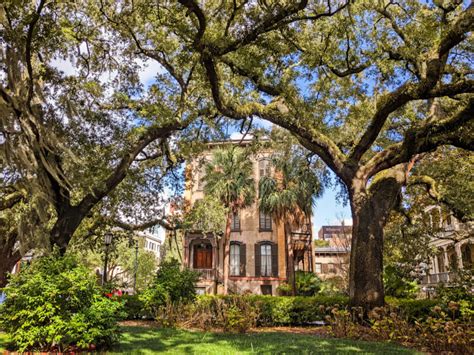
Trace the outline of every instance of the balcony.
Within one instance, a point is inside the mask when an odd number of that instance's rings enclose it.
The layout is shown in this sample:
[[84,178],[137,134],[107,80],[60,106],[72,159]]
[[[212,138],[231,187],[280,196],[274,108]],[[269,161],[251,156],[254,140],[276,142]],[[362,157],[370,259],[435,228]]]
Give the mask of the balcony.
[[452,272],[442,272],[444,273],[440,273],[425,275],[422,280],[422,284],[425,285],[434,285],[440,283],[449,283],[455,281],[456,275],[456,273]]

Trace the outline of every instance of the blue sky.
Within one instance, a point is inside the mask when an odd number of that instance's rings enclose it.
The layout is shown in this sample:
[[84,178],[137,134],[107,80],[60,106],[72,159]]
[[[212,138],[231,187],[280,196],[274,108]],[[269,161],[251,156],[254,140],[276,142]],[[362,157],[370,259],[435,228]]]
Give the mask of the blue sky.
[[325,189],[323,196],[316,201],[316,205],[313,209],[313,234],[315,237],[322,225],[340,225],[343,219],[345,225],[351,225],[351,214],[349,206],[344,206],[336,201],[337,187],[332,186]]

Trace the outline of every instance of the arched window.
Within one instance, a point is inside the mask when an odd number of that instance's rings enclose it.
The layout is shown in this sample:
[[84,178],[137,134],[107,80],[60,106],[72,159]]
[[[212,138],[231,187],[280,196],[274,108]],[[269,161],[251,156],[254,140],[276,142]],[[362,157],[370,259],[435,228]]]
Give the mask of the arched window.
[[278,248],[277,244],[270,242],[262,242],[255,244],[255,276],[264,276],[271,277],[269,276],[278,277]]
[[269,244],[263,244],[260,246],[261,250],[261,276],[271,276],[272,272],[272,260],[271,245]]
[[246,254],[246,247],[244,243],[236,242],[231,242],[230,249],[230,275],[235,276],[245,276]]
[[272,220],[271,215],[267,214],[260,210],[259,213],[259,230],[262,231],[271,231],[272,229]]
[[231,231],[239,231],[241,230],[240,221],[240,217],[238,212],[234,213],[232,213],[231,227]]

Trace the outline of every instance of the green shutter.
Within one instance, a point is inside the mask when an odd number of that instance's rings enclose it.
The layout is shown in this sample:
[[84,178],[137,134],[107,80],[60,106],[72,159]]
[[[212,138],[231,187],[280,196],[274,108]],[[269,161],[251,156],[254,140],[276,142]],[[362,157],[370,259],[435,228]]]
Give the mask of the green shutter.
[[242,243],[241,245],[240,243],[240,276],[246,276],[246,244]]
[[255,259],[255,276],[261,276],[261,255],[260,244],[256,243],[258,244],[255,244],[255,255],[254,253]]
[[278,277],[278,245],[275,243],[274,242],[271,246],[271,250],[272,256],[271,254],[272,260],[272,276],[277,277]]

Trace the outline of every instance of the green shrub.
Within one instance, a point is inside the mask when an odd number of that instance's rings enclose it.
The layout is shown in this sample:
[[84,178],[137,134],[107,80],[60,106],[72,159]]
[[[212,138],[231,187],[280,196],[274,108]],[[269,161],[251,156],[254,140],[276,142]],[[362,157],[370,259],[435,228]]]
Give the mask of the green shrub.
[[196,303],[196,309],[199,309],[201,313],[205,312],[209,313],[207,317],[201,317],[212,323],[211,327],[215,325],[224,307],[222,304],[233,305],[237,304],[239,309],[244,310],[246,306],[251,307],[255,307],[256,321],[256,325],[267,326],[302,325],[324,320],[331,308],[335,305],[342,307],[346,307],[348,302],[347,298],[342,296],[332,297],[321,296],[309,297],[298,296],[294,297],[281,297],[257,295],[239,296],[240,295],[224,296],[207,296],[199,296]]
[[[322,282],[317,275],[313,273],[300,271],[296,271],[295,275],[296,295],[301,296],[315,296],[320,291]],[[280,296],[290,296],[292,291],[290,284],[284,283],[277,287],[277,291]]]
[[130,320],[139,319],[151,319],[152,315],[147,311],[144,302],[140,299],[139,295],[124,295],[120,298],[123,302],[126,315],[126,319]]
[[386,297],[386,301],[389,306],[398,308],[398,312],[402,317],[408,321],[412,322],[418,320],[425,319],[431,315],[433,307],[438,306],[441,304],[440,300],[430,299],[399,299]]
[[195,288],[199,277],[199,273],[186,269],[182,269],[180,264],[176,259],[162,262],[155,278],[151,286],[142,293],[139,298],[144,304],[146,310],[153,313],[156,316],[160,308],[169,303],[177,304],[182,303],[188,303],[194,300],[196,296]]
[[416,281],[412,280],[407,280],[404,275],[400,270],[400,269],[392,265],[384,267],[384,273],[383,273],[385,293],[387,296],[391,296],[401,298],[415,298],[419,291],[419,287]]
[[35,260],[30,266],[25,268],[17,275],[13,275],[8,285],[3,290],[6,295],[6,300],[0,307],[0,326],[9,334],[13,347],[21,352],[28,350],[55,350],[64,351],[76,349],[86,349],[92,346],[101,348],[106,347],[117,341],[119,335],[117,321],[124,316],[122,303],[109,299],[102,295],[101,289],[96,285],[96,277],[84,266],[80,264],[71,256],[61,257],[56,255]]

